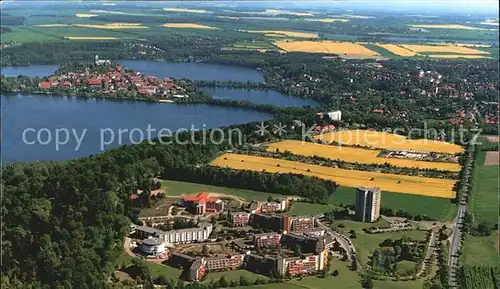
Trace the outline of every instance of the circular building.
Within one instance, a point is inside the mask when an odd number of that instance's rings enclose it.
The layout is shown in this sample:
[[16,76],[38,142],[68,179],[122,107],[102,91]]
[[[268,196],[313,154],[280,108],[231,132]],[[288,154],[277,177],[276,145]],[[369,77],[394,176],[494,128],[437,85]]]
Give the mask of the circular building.
[[154,255],[154,256],[163,254],[166,250],[165,248],[165,244],[164,240],[158,238],[152,237],[148,237],[148,238],[143,240],[140,247],[141,251],[146,255]]

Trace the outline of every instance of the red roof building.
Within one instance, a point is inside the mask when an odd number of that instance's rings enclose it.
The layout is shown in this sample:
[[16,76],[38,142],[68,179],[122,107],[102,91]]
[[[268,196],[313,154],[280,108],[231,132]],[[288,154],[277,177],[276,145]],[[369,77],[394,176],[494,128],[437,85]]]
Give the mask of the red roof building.
[[374,113],[376,113],[383,114],[383,110],[379,109],[375,109],[371,111]]
[[64,81],[63,86],[66,87],[70,87],[73,85],[68,81]]
[[101,80],[99,79],[93,78],[88,80],[88,85],[95,86],[100,86],[101,84]]
[[40,82],[38,86],[41,88],[46,89],[50,88],[52,85],[52,83],[50,82]]
[[220,198],[216,197],[210,197],[209,192],[201,192],[197,194],[189,196],[182,196],[182,205],[186,207],[188,211],[198,215],[203,214],[207,211],[218,212],[223,211],[224,207],[224,204]]

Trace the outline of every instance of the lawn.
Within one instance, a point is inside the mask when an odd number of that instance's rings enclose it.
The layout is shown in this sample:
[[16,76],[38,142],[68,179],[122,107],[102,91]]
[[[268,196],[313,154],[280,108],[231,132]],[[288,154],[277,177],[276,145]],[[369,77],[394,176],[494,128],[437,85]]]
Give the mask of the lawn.
[[230,282],[231,281],[238,281],[242,275],[246,280],[253,282],[258,279],[270,279],[267,277],[262,275],[256,274],[246,270],[236,270],[234,271],[213,272],[209,272],[206,276],[207,276],[203,282],[201,283],[208,283],[212,281],[216,281],[219,280],[221,276],[225,277],[226,281]]
[[[402,210],[415,215],[420,214],[424,214],[433,219],[445,221],[452,221],[456,214],[456,206],[449,200],[443,198],[439,198],[424,196],[386,192],[383,191],[381,198],[381,206],[385,208],[392,208],[396,210]],[[338,206],[347,205],[354,205],[355,199],[356,189],[348,187],[339,187],[333,197],[331,198],[330,203]]]
[[[415,231],[399,232],[395,232],[380,234],[369,234],[365,233],[361,230],[355,229],[357,237],[352,240],[356,249],[358,257],[363,265],[367,264],[374,250],[374,249],[378,248],[380,243],[386,239],[390,238],[394,240],[406,236],[411,238],[415,240],[425,240],[426,235],[426,231]],[[350,231],[350,228],[347,224],[346,231]]]
[[243,198],[249,200],[266,200],[270,195],[274,198],[283,197],[282,195],[255,191],[249,190],[237,189],[222,187],[200,184],[167,180],[161,180],[162,184],[162,189],[165,190],[167,195],[172,196],[179,196],[185,194],[193,194],[204,191],[215,193],[225,194],[232,195]]
[[331,205],[315,204],[300,202],[293,202],[291,208],[288,212],[285,213],[285,215],[290,216],[299,216],[310,215],[314,216],[323,213],[330,211],[335,207]]

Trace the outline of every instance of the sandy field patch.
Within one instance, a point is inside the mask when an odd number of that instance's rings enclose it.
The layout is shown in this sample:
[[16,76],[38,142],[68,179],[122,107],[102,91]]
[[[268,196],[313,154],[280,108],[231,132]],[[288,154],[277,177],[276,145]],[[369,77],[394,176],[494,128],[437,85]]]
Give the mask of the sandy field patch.
[[103,37],[99,36],[93,37],[87,36],[89,37],[71,36],[66,36],[63,38],[73,40],[115,40],[120,38],[112,37]]
[[271,30],[239,30],[242,32],[252,33],[269,34],[275,34],[285,36],[301,38],[317,38],[319,34],[315,33],[299,32],[291,31]]
[[334,181],[341,186],[354,187],[363,186],[372,187],[376,186],[385,191],[419,195],[446,198],[455,198],[455,193],[453,187],[457,181],[452,180],[438,179],[372,172],[340,169],[278,159],[234,154],[225,154],[212,161],[211,166],[227,167],[238,170],[250,170],[260,172],[264,171],[270,173],[292,173],[321,178]]
[[400,56],[405,56],[412,57],[418,55],[415,52],[407,49],[395,44],[387,44],[377,43],[376,45],[389,51],[392,53],[393,53]]
[[417,53],[430,53],[434,52],[439,53],[465,54],[471,55],[482,54],[490,54],[487,52],[467,47],[456,46],[450,45],[428,45],[406,44],[401,44],[400,46],[409,50],[413,51]]
[[489,142],[493,142],[496,143],[500,142],[500,137],[498,136],[488,136],[486,137]]
[[342,16],[349,18],[358,19],[374,19],[377,17],[373,16],[360,15],[348,14],[343,14]]
[[283,10],[277,10],[269,9],[264,11],[266,12],[264,13],[271,14],[285,14],[297,16],[313,16],[313,13],[309,12],[298,12]]
[[75,16],[81,18],[88,18],[98,16],[97,14],[88,14],[80,13],[76,13]]
[[110,23],[108,24],[104,24],[100,25],[96,24],[72,24],[72,26],[101,29],[146,29],[150,27],[142,26],[142,23]]
[[167,28],[183,28],[202,29],[219,29],[221,28],[204,25],[192,23],[167,23],[160,26]]
[[500,159],[499,161],[500,156],[500,152],[496,151],[488,151],[486,154],[486,156],[484,164],[485,166],[489,166],[491,165],[496,166],[500,165]]
[[471,47],[477,47],[488,48],[492,46],[488,44],[483,44],[465,43],[454,43],[436,42],[429,42],[428,44],[442,45],[449,46],[454,46]]
[[438,58],[455,59],[460,58],[473,59],[477,59],[492,58],[487,56],[481,55],[476,55],[452,54],[432,54],[427,56],[434,58]]
[[241,18],[234,16],[216,16],[216,18],[225,19],[238,20]]
[[288,52],[295,52],[318,53],[325,53],[341,55],[366,56],[380,56],[377,52],[371,50],[357,43],[345,42],[321,41],[276,41],[275,44],[277,46],[281,49]]
[[178,12],[195,13],[202,14],[209,13],[213,13],[211,12],[206,10],[198,9],[193,9],[175,8],[163,8],[163,10],[171,12]]
[[32,26],[41,27],[61,27],[70,26],[67,24],[37,24],[39,25],[34,25]]
[[453,29],[472,30],[490,30],[488,29],[475,27],[457,24],[421,24],[417,25],[413,24],[415,25],[409,25],[410,27],[417,28],[436,29]]
[[305,21],[318,22],[326,23],[343,22],[347,22],[351,21],[349,19],[333,18],[306,18]]
[[427,139],[409,139],[404,136],[386,132],[366,130],[346,130],[327,133],[315,136],[314,138],[318,140],[319,139],[326,143],[334,142],[349,145],[356,145],[381,149],[404,150],[410,150],[445,153],[452,154],[461,153],[464,151],[463,147],[455,144],[439,141]]

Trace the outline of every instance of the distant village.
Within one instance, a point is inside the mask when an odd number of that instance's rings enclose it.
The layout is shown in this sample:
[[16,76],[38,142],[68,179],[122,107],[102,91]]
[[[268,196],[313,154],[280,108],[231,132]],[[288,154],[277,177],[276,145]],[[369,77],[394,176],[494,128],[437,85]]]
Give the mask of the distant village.
[[[130,72],[123,68],[120,64],[112,65],[111,61],[107,60],[100,60],[97,54],[94,60],[95,67],[88,67],[80,71],[69,72],[58,75],[51,76],[45,81],[39,83],[38,87],[43,90],[60,89],[72,89],[81,91],[85,91],[107,95],[114,95],[121,94],[130,97],[144,97],[155,98],[159,100],[168,102],[173,99],[186,98],[188,97],[184,88],[177,85],[169,78],[160,78],[148,75],[144,75],[139,72]],[[108,68],[104,73],[102,67]]]
[[[326,269],[331,256],[346,260],[352,259],[353,249],[351,242],[346,247],[346,240],[340,243],[332,233],[313,216],[288,216],[284,213],[290,209],[292,200],[285,198],[263,201],[253,201],[244,207],[227,207],[227,203],[219,197],[206,192],[201,192],[195,195],[183,196],[180,201],[175,205],[183,209],[181,216],[185,218],[197,219],[197,223],[190,228],[161,230],[166,225],[172,228],[172,216],[154,216],[143,218],[144,225],[132,225],[130,235],[131,241],[126,249],[132,254],[143,257],[154,262],[160,261],[169,266],[182,269],[185,281],[201,281],[207,273],[227,270],[244,269],[256,273],[273,277],[316,275]],[[380,200],[381,192],[379,188],[361,188],[357,190],[356,212],[355,219],[364,222],[375,222],[380,216]],[[223,228],[218,228],[221,221],[229,227],[238,228],[239,235],[234,236]]]

